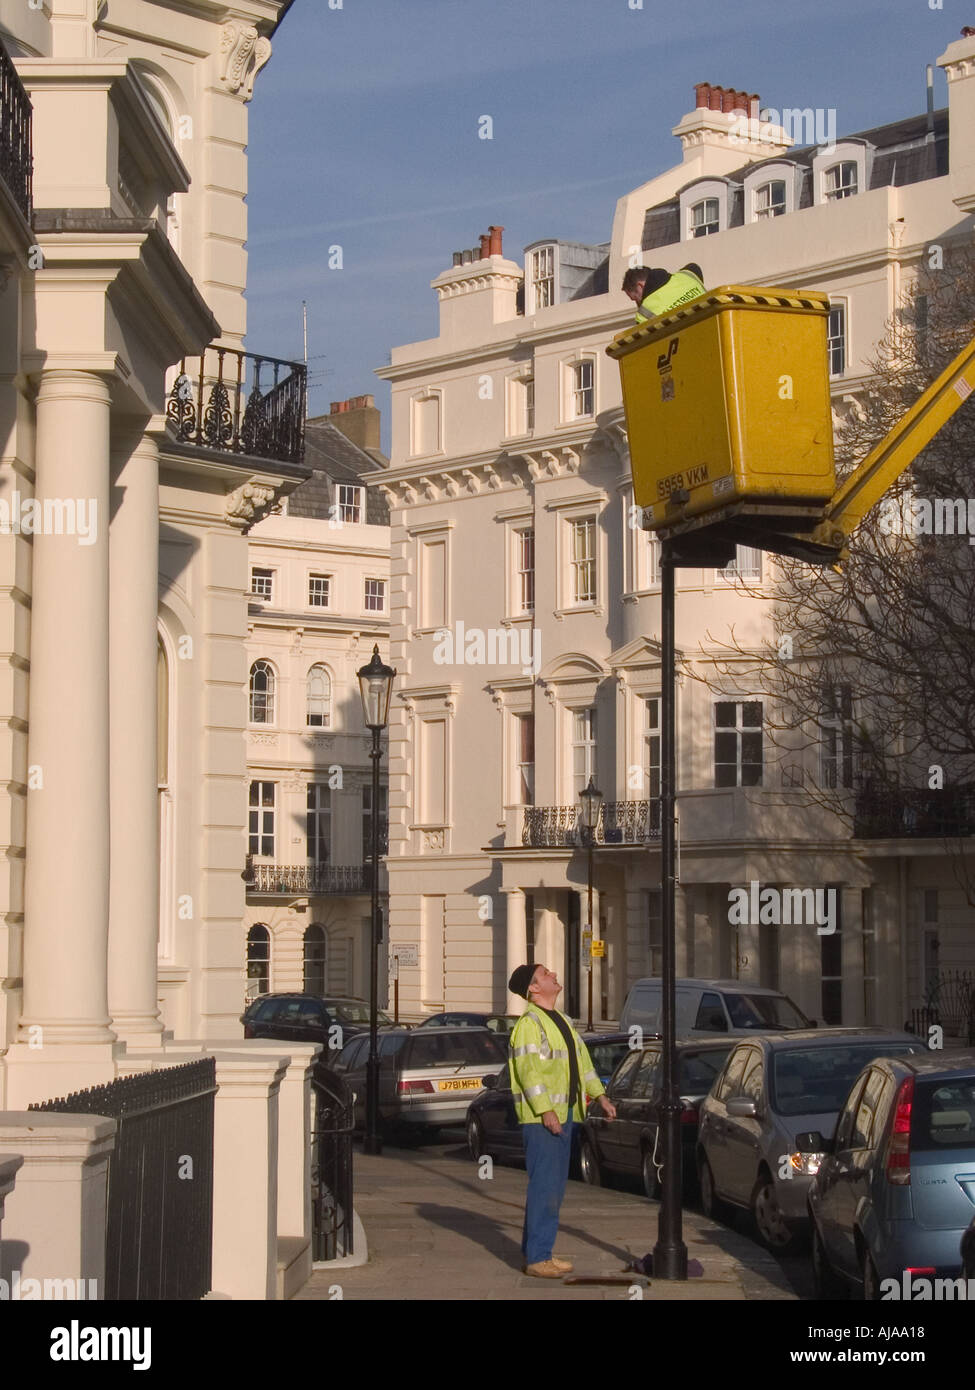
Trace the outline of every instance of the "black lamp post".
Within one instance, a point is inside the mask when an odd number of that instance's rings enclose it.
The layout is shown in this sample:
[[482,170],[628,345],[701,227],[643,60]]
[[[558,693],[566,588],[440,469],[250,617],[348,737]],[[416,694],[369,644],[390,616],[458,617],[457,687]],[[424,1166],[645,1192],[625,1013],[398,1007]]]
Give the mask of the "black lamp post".
[[604,799],[603,795],[595,786],[591,775],[589,782],[580,794],[580,823],[585,829],[585,837],[587,848],[588,926],[590,941],[588,965],[588,994],[587,1031],[592,1031],[593,983],[592,945],[593,935],[593,846]]
[[357,671],[365,725],[372,731],[372,794],[371,949],[370,972],[370,1043],[367,1067],[367,1106],[364,1153],[379,1154],[382,1148],[378,1125],[378,960],[381,935],[379,908],[379,766],[381,755],[380,733],[387,727],[392,685],[396,672],[381,661],[378,645],[374,645],[372,660]]

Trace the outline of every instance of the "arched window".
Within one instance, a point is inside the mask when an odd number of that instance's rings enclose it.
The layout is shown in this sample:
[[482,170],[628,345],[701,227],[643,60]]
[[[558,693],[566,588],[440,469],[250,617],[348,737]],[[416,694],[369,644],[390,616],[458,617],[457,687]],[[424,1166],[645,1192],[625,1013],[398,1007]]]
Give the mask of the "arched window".
[[273,667],[266,660],[258,660],[252,665],[250,673],[250,723],[270,724],[274,723],[275,685],[276,678]]
[[247,965],[248,997],[254,997],[269,992],[270,958],[270,936],[266,927],[259,924],[249,928],[247,939]]
[[325,995],[326,967],[326,933],[321,925],[313,924],[307,928],[304,934],[303,979],[303,988],[305,992],[320,995]]
[[307,678],[307,708],[306,723],[308,727],[331,727],[331,677],[326,667],[320,663],[310,667]]

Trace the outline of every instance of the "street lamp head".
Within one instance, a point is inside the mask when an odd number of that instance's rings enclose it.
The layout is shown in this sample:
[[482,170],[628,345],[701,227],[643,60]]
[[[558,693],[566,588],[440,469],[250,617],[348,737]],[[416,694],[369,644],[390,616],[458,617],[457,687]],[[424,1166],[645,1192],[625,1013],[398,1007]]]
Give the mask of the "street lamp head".
[[602,806],[604,798],[603,793],[596,788],[592,776],[590,776],[589,782],[580,794],[580,812],[582,825],[590,831],[595,831],[598,825]]
[[371,729],[381,729],[387,726],[393,679],[397,675],[396,671],[382,662],[379,654],[378,643],[374,647],[372,659],[369,663],[358,670],[357,675],[359,682],[365,725]]

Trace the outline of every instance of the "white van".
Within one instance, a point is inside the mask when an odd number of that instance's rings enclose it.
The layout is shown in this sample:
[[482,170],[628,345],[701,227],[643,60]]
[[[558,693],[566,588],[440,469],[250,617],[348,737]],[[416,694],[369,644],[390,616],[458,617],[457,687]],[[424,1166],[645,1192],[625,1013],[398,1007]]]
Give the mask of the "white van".
[[[698,979],[677,979],[676,984],[676,1035],[680,1037],[721,1034],[746,1035],[751,1033],[789,1031],[814,1027],[816,1023],[807,1019],[788,996],[778,991],[737,981]],[[662,1029],[661,1007],[662,981],[659,977],[648,977],[636,981],[630,990],[620,1017],[621,1032],[638,1025],[648,1034],[660,1033]]]

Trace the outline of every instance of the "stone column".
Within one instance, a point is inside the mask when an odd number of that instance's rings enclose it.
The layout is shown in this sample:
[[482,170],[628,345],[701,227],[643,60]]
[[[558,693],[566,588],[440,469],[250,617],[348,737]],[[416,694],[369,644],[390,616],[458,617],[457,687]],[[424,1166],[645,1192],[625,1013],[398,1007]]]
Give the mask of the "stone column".
[[162,1030],[157,1001],[157,962],[159,919],[159,844],[157,743],[158,481],[159,467],[156,441],[140,431],[121,440],[112,450],[111,469],[115,508],[109,532],[110,592],[110,720],[111,866],[108,972],[108,1003],[115,1033],[132,1045],[150,1046],[159,1041]]
[[518,1014],[524,1009],[524,999],[507,991],[507,982],[515,968],[527,962],[527,936],[525,894],[521,888],[502,889],[506,896],[506,919],[507,923],[505,987],[506,993],[506,1012]]
[[[36,406],[36,499],[46,527],[34,535],[26,845],[23,1013],[17,1038],[6,1057],[8,1107],[109,1080],[115,1071],[107,1002],[109,862],[109,697],[108,550],[110,393],[106,382],[91,372],[56,370],[42,375]],[[56,517],[75,525],[57,534]]]

